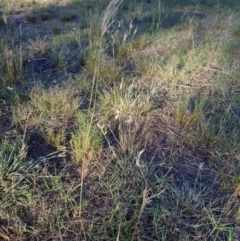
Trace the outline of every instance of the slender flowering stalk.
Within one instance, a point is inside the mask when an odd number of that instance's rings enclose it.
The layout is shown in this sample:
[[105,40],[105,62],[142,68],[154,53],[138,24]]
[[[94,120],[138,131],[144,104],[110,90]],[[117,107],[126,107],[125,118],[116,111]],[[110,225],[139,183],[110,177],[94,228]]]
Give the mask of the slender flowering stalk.
[[103,37],[106,32],[114,22],[115,21],[111,20],[113,15],[116,14],[117,11],[119,7],[123,0],[112,0],[107,7],[104,13],[101,24],[101,37]]

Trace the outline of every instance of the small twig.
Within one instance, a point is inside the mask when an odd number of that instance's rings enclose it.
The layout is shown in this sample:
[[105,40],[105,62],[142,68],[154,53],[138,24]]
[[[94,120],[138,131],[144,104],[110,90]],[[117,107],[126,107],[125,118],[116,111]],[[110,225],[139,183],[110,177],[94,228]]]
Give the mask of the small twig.
[[138,155],[136,159],[136,166],[140,167],[139,168],[143,166],[140,164],[140,159],[142,154],[145,150],[144,149],[142,150],[138,153]]
[[142,215],[144,209],[146,205],[150,203],[152,199],[162,194],[165,190],[166,189],[164,189],[158,193],[149,197],[147,197],[149,192],[149,190],[146,186],[144,190],[143,189],[142,199],[142,203],[140,211],[136,222],[135,222],[133,234],[131,240],[132,241],[133,241],[137,231],[137,227],[140,221],[140,219]]
[[84,240],[86,241],[87,239],[87,238],[84,227],[82,220],[80,218],[80,223],[82,231],[84,236]]
[[240,122],[240,119],[232,109],[231,107],[230,110],[237,120]]
[[46,58],[39,58],[37,59],[35,58],[28,61],[40,61],[48,59]]
[[210,70],[216,72],[220,72],[229,76],[230,76],[232,75],[228,73],[223,70],[220,69],[215,67],[214,68],[212,67],[208,67],[204,66],[202,67],[208,70]]
[[116,241],[119,241],[120,240],[120,236],[121,226],[121,220],[118,228],[118,231],[116,239]]

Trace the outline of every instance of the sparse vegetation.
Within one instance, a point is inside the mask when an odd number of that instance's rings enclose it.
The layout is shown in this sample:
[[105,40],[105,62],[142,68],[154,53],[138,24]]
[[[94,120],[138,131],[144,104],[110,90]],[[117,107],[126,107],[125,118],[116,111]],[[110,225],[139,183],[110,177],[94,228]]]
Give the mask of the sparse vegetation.
[[0,240],[112,240],[121,241],[149,240],[174,241],[203,240],[235,241],[240,240],[240,208],[239,204],[240,188],[240,59],[239,0],[183,1],[143,0],[81,0],[38,0],[1,0],[0,6]]

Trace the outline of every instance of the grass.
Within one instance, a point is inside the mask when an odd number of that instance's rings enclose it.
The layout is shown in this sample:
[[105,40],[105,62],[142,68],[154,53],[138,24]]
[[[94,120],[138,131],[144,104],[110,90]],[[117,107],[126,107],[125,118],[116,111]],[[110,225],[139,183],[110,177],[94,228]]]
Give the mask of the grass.
[[0,209],[0,240],[160,240],[176,241],[201,240],[223,240],[234,241],[240,239],[240,211],[239,200],[240,190],[239,153],[240,141],[239,24],[238,1],[213,0],[209,1],[160,1],[142,0],[126,1],[122,0],[82,1],[67,0],[51,1],[14,0],[10,1],[3,0],[0,4]]

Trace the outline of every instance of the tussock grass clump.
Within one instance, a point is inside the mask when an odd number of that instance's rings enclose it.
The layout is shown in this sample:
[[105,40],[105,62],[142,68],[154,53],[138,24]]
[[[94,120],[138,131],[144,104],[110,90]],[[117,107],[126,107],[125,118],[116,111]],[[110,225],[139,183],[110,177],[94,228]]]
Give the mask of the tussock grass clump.
[[30,52],[30,56],[35,56],[35,55],[37,56],[45,54],[46,50],[48,49],[49,45],[44,39],[42,39],[38,36],[37,35],[36,39],[29,39],[28,42],[29,40],[28,48],[27,48]]
[[28,14],[26,17],[26,19],[28,23],[32,23],[32,24],[37,22],[37,16],[33,14]]
[[62,50],[57,50],[53,52],[50,56],[50,65],[54,68],[63,68],[65,66],[67,62],[63,54]]
[[60,16],[60,20],[63,22],[69,22],[73,20],[75,17],[76,19],[76,15],[69,14],[65,14],[65,15]]
[[100,103],[101,113],[98,124],[107,141],[109,146],[113,145],[110,143],[116,143],[118,148],[118,152],[124,155],[134,156],[139,150],[140,146],[144,145],[141,139],[141,133],[144,123],[144,117],[150,112],[152,107],[152,103],[149,94],[142,92],[137,92],[134,88],[132,83],[127,90],[123,83],[121,83],[119,87],[115,86],[111,89],[109,91],[105,91],[100,97]]
[[51,19],[51,14],[47,12],[42,12],[44,13],[40,13],[40,17],[42,21],[47,21]]
[[[24,106],[22,110],[29,110],[32,116],[38,123],[42,118],[47,121],[52,118],[57,118],[62,121],[66,124],[66,121],[72,118],[75,114],[80,103],[80,99],[77,97],[75,97],[75,90],[70,87],[65,86],[65,88],[61,87],[53,87],[48,90],[45,90],[40,87],[34,88],[30,93],[31,101],[28,105]],[[18,121],[24,120],[26,116],[24,114],[21,119],[21,113],[19,112],[20,116],[15,120]],[[20,105],[20,109],[22,108]]]
[[[25,136],[19,136],[13,141],[5,140],[0,143],[1,148],[0,152],[1,156],[0,173],[0,187],[1,193],[0,197],[1,203],[4,203],[5,205],[10,202],[10,203],[15,205],[22,202],[23,205],[30,201],[31,195],[27,185],[26,185],[26,181],[29,176],[29,171],[40,164],[57,157],[65,157],[65,150],[61,149],[50,154],[44,157],[40,157],[39,159],[35,160],[27,160],[27,146]],[[23,186],[22,183],[25,183]]]
[[121,75],[121,68],[116,64],[114,60],[109,58],[105,55],[101,53],[98,53],[98,51],[89,52],[91,53],[86,56],[85,62],[86,68],[91,75],[95,76],[108,84],[114,84],[115,82],[116,81],[120,79]]
[[77,127],[74,133],[73,134],[70,142],[74,157],[74,158],[78,163],[82,163],[83,175],[85,177],[87,173],[88,169],[89,166],[92,161],[96,160],[101,151],[102,141],[102,135],[99,129],[94,125],[94,121],[93,116],[89,115],[89,113],[78,113],[77,116]]
[[126,35],[122,37],[124,38],[120,41],[121,37],[120,39],[118,35],[118,37],[119,39],[116,45],[116,57],[119,58],[126,58],[130,57],[136,52],[143,49],[148,45],[150,41],[148,36],[143,35],[139,37],[134,38],[134,36],[133,35],[131,39],[128,39],[131,34],[130,32]]
[[122,82],[119,87],[117,85],[108,91],[105,91],[101,96],[101,107],[103,111],[104,115],[103,116],[110,118],[114,117],[116,119],[120,118],[121,119],[137,118],[142,115],[146,115],[149,111],[151,108],[151,104],[150,97],[148,94],[141,92],[135,91],[133,84],[131,85],[126,89],[123,87],[124,85]]
[[3,41],[1,41],[0,46],[1,53],[0,54],[0,75],[1,81],[0,86],[2,85],[3,88],[6,88],[8,86],[12,87],[14,85],[21,82],[22,81],[23,73],[23,59],[21,46],[17,49],[11,50],[9,46]]
[[59,35],[64,31],[59,27],[53,27],[52,29],[52,33],[55,35]]
[[67,124],[75,118],[77,111],[81,103],[80,92],[72,86],[63,85],[62,87],[53,87],[48,90],[45,90],[39,87],[34,88],[30,93],[31,102],[30,102],[23,106],[21,105],[17,106],[14,111],[14,122],[23,124],[24,123],[28,123],[29,126],[40,128],[40,130],[45,138],[53,145],[58,146],[64,142],[65,138],[65,131]]

